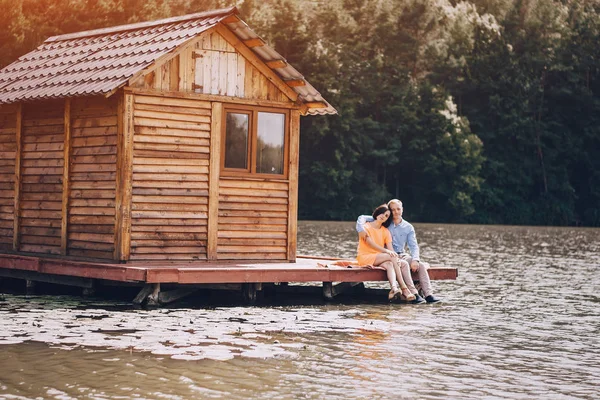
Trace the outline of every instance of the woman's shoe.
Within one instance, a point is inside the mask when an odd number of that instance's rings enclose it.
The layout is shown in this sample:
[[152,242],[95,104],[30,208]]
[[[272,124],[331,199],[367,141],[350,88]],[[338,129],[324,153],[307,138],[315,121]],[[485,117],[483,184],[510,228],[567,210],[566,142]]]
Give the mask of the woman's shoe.
[[402,288],[402,293],[401,298],[407,301],[412,301],[416,299],[416,296],[410,292],[410,290],[406,287],[404,288]]
[[396,299],[401,293],[400,289],[397,287],[392,287],[392,288],[389,293],[388,296],[389,301],[392,301]]

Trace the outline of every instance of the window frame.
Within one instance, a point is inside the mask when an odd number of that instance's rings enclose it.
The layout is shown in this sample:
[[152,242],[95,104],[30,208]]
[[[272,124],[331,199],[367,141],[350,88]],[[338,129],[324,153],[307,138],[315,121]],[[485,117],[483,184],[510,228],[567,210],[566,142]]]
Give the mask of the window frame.
[[[289,149],[291,114],[289,109],[271,107],[255,106],[247,106],[234,104],[226,105],[224,103],[222,117],[221,142],[221,176],[228,176],[258,178],[271,179],[275,180],[280,179],[288,179]],[[284,114],[283,174],[257,173],[257,159],[258,125],[258,112],[276,113],[275,114]],[[249,114],[248,150],[248,168],[244,169],[238,168],[229,168],[225,167],[225,160],[227,133],[227,113],[234,113]]]

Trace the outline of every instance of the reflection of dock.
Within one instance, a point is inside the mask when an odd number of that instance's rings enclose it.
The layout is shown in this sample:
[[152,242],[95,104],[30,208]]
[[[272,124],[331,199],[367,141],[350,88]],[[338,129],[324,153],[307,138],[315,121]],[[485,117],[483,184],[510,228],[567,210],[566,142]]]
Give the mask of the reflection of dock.
[[[295,263],[246,261],[228,262],[132,262],[125,264],[103,263],[7,254],[0,254],[0,277],[23,279],[29,282],[44,282],[81,287],[92,291],[98,281],[103,282],[109,281],[113,285],[138,285],[144,288],[140,293],[136,301],[141,302],[150,296],[155,296],[158,302],[161,293],[160,302],[167,303],[188,294],[193,285],[211,284],[216,285],[230,285],[231,289],[241,288],[249,301],[255,300],[256,292],[262,289],[263,284],[296,282],[300,283],[311,282],[323,283],[323,292],[326,297],[332,297],[353,286],[353,283],[371,281],[387,281],[385,271],[376,269],[351,268],[332,265],[332,258],[311,258],[299,257]],[[457,268],[433,267],[429,271],[432,280],[452,280],[457,278]],[[175,284],[179,291],[168,296],[160,292],[160,284]]]

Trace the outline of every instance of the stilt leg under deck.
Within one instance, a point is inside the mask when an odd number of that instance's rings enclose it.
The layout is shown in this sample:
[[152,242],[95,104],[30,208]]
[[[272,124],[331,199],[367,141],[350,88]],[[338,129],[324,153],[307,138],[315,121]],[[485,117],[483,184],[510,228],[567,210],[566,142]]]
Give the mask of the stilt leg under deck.
[[26,282],[26,295],[34,295],[35,293],[36,282],[32,280],[27,279]]
[[137,305],[141,305],[146,299],[153,291],[153,284],[146,284],[140,291],[133,300],[133,303]]
[[346,292],[360,285],[364,290],[364,284],[361,282],[343,282],[335,285],[331,282],[323,282],[323,296],[327,299],[332,299],[336,296],[344,292]]
[[96,290],[95,285],[92,281],[92,286],[90,287],[86,287],[82,289],[82,296],[84,297],[88,297],[93,296],[96,294]]
[[262,285],[259,283],[245,283],[243,284],[242,285],[242,293],[245,301],[249,304],[253,304],[256,302],[257,298],[257,293],[259,289],[262,289]]
[[190,295],[198,291],[200,289],[194,287],[190,288],[182,288],[165,291],[160,292],[158,296],[159,303],[162,305],[168,304],[174,302]]
[[160,283],[155,283],[154,285],[153,283],[152,293],[148,296],[147,301],[147,305],[152,307],[153,306],[159,306],[160,304],[159,300],[160,290]]

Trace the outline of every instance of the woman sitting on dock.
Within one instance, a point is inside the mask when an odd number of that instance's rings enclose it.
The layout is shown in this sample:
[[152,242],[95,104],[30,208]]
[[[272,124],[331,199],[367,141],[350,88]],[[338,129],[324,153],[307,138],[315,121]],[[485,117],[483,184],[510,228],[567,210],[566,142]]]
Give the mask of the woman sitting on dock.
[[410,291],[404,281],[401,273],[400,262],[407,262],[399,259],[392,246],[392,236],[387,228],[391,222],[391,212],[386,204],[377,207],[372,214],[374,221],[364,224],[364,231],[359,232],[359,237],[357,261],[360,266],[377,266],[385,268],[391,287],[388,297],[390,301],[398,297],[401,292],[401,297],[408,301],[414,300],[415,296]]

